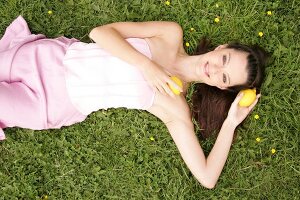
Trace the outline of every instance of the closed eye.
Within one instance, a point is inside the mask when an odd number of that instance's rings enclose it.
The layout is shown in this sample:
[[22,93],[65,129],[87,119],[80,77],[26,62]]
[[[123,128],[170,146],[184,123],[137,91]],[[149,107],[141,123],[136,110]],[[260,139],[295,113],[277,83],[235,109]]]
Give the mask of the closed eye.
[[227,56],[225,55],[224,54],[222,60],[223,58],[223,65],[225,65],[227,60]]

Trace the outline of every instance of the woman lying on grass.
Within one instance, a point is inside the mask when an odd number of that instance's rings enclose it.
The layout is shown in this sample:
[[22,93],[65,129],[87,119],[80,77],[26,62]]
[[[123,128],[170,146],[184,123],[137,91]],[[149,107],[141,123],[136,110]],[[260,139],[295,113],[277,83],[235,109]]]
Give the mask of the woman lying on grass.
[[[177,146],[183,159],[197,180],[204,186],[208,188],[214,187],[226,161],[236,127],[243,121],[258,101],[258,94],[254,103],[248,107],[241,107],[237,104],[243,95],[237,95],[240,89],[253,88],[259,89],[262,81],[265,55],[264,51],[257,47],[252,48],[238,44],[221,45],[212,51],[203,54],[207,49],[199,47],[199,55],[188,56],[183,47],[183,33],[181,27],[173,22],[120,22],[106,25],[95,28],[90,32],[90,38],[96,42],[89,44],[62,37],[55,39],[48,39],[44,36],[31,34],[23,17],[19,17],[7,28],[3,37],[0,41],[0,103],[1,107],[0,116],[0,128],[12,127],[16,126],[38,130],[43,129],[58,128],[83,121],[92,112],[101,109],[124,107],[131,109],[143,109],[155,115],[164,122]],[[206,158],[195,134],[192,116],[199,121],[204,136],[220,128],[214,147]],[[188,105],[184,95],[175,96],[167,85],[171,85],[181,90],[170,78],[171,74],[178,77],[185,83],[181,94],[185,94],[189,83],[198,82],[193,95],[192,110]],[[0,129],[1,140],[6,138],[1,128]]]

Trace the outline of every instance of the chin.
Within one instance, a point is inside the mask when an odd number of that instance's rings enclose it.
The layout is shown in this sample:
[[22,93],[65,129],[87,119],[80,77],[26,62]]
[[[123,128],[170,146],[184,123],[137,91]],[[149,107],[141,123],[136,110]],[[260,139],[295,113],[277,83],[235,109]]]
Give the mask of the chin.
[[216,87],[217,88],[221,90],[226,90],[227,88],[217,86],[213,84],[208,83],[204,83],[210,86]]
[[214,86],[220,89],[221,90],[227,90],[227,88],[226,87],[222,87]]

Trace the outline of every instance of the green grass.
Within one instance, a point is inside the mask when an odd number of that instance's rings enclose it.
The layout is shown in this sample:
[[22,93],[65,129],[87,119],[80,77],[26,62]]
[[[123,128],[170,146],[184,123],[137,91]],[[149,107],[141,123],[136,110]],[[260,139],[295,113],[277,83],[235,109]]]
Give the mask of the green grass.
[[[50,37],[62,36],[73,37],[89,42],[87,34],[95,26],[117,21],[171,20],[180,23],[184,30],[184,40],[192,45],[186,51],[192,52],[199,38],[205,35],[213,39],[214,45],[236,40],[246,43],[258,43],[272,53],[272,63],[267,69],[267,77],[262,89],[262,98],[256,108],[246,121],[244,129],[239,129],[236,141],[233,145],[227,163],[215,189],[211,190],[204,189],[193,177],[185,165],[164,125],[153,116],[143,111],[120,109],[111,109],[107,111],[99,111],[90,115],[85,122],[58,130],[36,131],[14,128],[6,129],[7,140],[0,143],[0,199],[46,199],[46,194],[49,199],[195,199],[289,199],[300,199],[299,187],[300,173],[299,155],[300,109],[299,87],[300,79],[299,61],[300,33],[299,27],[300,13],[300,1],[292,0],[255,1],[173,0],[170,6],[165,6],[165,1],[153,0],[132,0],[124,1],[102,0],[54,0],[50,1],[40,0],[1,0],[0,5],[0,36],[4,33],[6,27],[19,15],[24,15],[33,33],[42,33]],[[212,146],[213,139],[200,142],[207,153]],[[214,18],[220,15],[220,23],[215,23]],[[268,10],[273,11],[271,16],[265,15]],[[276,149],[276,154],[271,154],[271,148]],[[258,36],[259,30],[264,33],[263,37]],[[255,114],[261,117],[257,120],[253,119]],[[256,142],[257,137],[261,137],[261,142]],[[53,14],[49,15],[47,10],[52,10]],[[189,31],[191,27],[195,28],[194,32]],[[152,135],[156,140],[149,140]],[[219,7],[214,6],[218,3]]]

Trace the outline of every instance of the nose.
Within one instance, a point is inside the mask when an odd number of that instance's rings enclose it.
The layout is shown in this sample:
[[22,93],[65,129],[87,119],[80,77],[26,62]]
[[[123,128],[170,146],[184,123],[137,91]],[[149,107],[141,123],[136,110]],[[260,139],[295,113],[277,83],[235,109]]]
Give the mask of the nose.
[[222,67],[217,64],[212,63],[210,67],[210,74],[214,75],[220,73],[222,71]]

